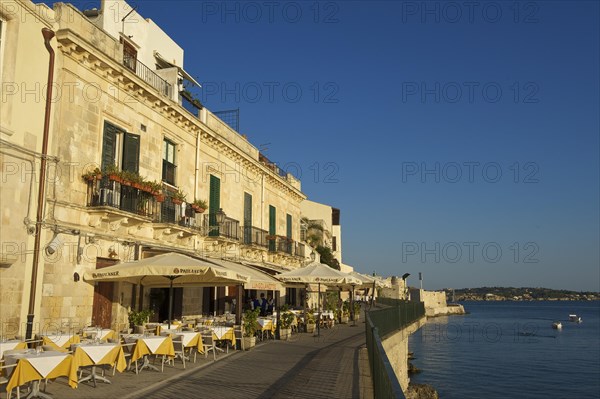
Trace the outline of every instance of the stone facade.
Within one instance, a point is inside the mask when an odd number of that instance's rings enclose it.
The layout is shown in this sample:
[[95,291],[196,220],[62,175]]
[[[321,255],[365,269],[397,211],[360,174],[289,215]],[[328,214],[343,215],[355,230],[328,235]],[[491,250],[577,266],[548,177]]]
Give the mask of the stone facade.
[[[138,259],[148,252],[178,251],[204,257],[224,258],[289,268],[299,267],[306,263],[307,254],[300,240],[300,203],[306,199],[300,184],[290,173],[284,176],[262,159],[257,148],[205,108],[193,114],[182,106],[178,93],[178,81],[182,76],[181,65],[155,71],[143,69],[126,58],[123,39],[102,29],[103,18],[89,18],[69,4],[57,3],[48,13],[61,16],[47,21],[57,34],[52,44],[56,51],[55,83],[57,90],[48,153],[57,159],[53,178],[47,184],[42,249],[54,238],[58,245],[54,255],[43,258],[40,264],[37,322],[77,328],[91,323],[95,286],[79,280],[83,273],[106,263]],[[35,208],[35,186],[26,181],[8,180],[3,186],[2,255],[15,261],[8,267],[2,266],[2,321],[20,325],[23,321],[31,259],[27,252],[32,240],[21,223]],[[28,101],[24,104],[11,100],[8,107],[3,106],[2,138],[29,149],[38,149],[44,103]],[[83,175],[97,168],[105,169],[109,157],[117,170],[128,170],[132,158],[138,175],[149,181],[160,182],[167,199],[161,203],[157,195],[111,180],[106,176],[84,180]],[[24,22],[18,19],[19,38],[15,48],[5,48],[5,54],[26,49],[30,58],[47,59],[39,31],[41,22]],[[129,283],[118,283],[111,294],[113,323],[124,323],[135,294],[140,299]],[[3,74],[19,82],[44,82],[48,65],[32,62],[34,68],[3,67]],[[184,311],[201,305],[201,289],[185,289],[182,307]],[[145,43],[137,35],[139,52],[148,58],[157,36],[153,33]],[[195,200],[207,200],[209,209],[202,213],[192,212],[188,204]],[[178,190],[186,194],[187,204],[177,204],[173,199]],[[218,209],[226,213],[220,226],[215,222]],[[15,239],[26,248],[16,252],[10,245]],[[158,47],[165,56],[171,43],[167,40]],[[16,2],[29,9],[34,7],[29,1]],[[142,299],[147,305],[149,292],[145,289]],[[167,149],[175,155],[171,159],[164,155]],[[24,65],[28,63],[27,56],[20,56]],[[17,76],[20,70],[29,71],[22,76]],[[156,24],[147,26],[154,32]]]

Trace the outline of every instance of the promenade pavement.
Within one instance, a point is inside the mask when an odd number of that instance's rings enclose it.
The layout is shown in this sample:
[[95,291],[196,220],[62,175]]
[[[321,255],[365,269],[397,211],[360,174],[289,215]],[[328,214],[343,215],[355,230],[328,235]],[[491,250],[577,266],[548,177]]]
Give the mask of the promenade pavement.
[[139,373],[125,371],[109,377],[112,384],[99,382],[95,388],[87,383],[80,384],[77,389],[71,389],[62,378],[48,384],[47,392],[57,399],[153,398],[157,399],[176,398],[307,398],[372,398],[371,377],[363,375],[368,368],[365,350],[360,350],[365,344],[365,324],[360,320],[355,327],[348,325],[337,325],[330,329],[322,329],[319,337],[304,333],[293,334],[289,341],[266,340],[248,351],[230,350],[229,354],[219,353],[215,362],[210,353],[207,360],[199,354],[197,363],[187,362],[185,371],[180,360],[176,360],[175,365],[165,365],[164,372],[145,370]]

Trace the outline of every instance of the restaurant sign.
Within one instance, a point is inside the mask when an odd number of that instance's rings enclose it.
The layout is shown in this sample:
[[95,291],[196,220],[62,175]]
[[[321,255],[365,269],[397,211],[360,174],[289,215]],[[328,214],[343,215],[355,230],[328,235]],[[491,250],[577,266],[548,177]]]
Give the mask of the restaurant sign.
[[115,271],[111,272],[106,272],[92,273],[92,276],[94,279],[99,278],[114,277],[118,277],[119,275],[119,271]]

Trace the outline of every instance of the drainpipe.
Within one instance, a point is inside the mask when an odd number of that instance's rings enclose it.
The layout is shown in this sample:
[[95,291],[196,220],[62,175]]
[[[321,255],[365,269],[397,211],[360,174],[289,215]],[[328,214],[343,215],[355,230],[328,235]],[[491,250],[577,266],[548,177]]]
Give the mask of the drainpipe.
[[55,53],[49,42],[56,35],[53,31],[47,28],[43,28],[41,32],[43,36],[45,46],[49,54],[49,61],[48,76],[43,134],[40,172],[38,194],[36,221],[36,226],[34,245],[29,303],[26,330],[26,339],[31,339],[32,335],[35,306],[35,300],[37,288],[38,269],[40,249],[41,227],[43,219],[43,215],[45,195],[46,169],[47,159],[48,140],[50,121],[54,63]]

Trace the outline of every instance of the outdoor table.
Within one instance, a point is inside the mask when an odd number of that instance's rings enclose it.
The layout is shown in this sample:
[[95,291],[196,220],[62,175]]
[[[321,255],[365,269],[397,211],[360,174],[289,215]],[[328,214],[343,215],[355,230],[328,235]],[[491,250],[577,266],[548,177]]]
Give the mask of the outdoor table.
[[56,335],[50,336],[42,336],[42,345],[48,345],[53,346],[55,350],[63,352],[68,352],[72,344],[80,343],[80,336],[76,335],[64,333],[60,334]]
[[264,332],[270,332],[274,335],[276,328],[276,324],[273,319],[269,318],[259,318],[258,317],[257,322],[259,326],[259,330],[261,333],[261,337]]
[[[148,360],[148,355],[164,355],[174,357],[175,353],[173,343],[170,336],[156,336],[148,337],[128,336],[124,336],[125,342],[135,342],[136,344],[133,350],[131,360],[132,362],[136,362],[136,373],[137,373],[145,368],[150,368],[158,372],[158,368],[150,364]],[[138,369],[136,361],[143,357],[143,365]]]
[[116,335],[115,331],[111,329],[95,328],[87,328],[83,330],[83,337],[85,338],[98,339],[102,341],[105,341],[109,339],[115,339]]
[[27,398],[38,397],[49,399],[52,397],[39,391],[39,382],[43,379],[51,379],[63,376],[68,378],[68,384],[73,388],[77,388],[77,364],[72,355],[66,353],[55,351],[38,352],[32,350],[25,353],[12,354],[5,356],[5,365],[15,364],[15,368],[11,375],[7,385],[7,392],[11,392],[15,388],[29,382],[33,382],[31,392]]
[[212,331],[213,339],[220,341],[230,341],[233,348],[237,347],[236,346],[236,342],[235,335],[233,327],[223,326],[211,326],[210,329]]
[[19,340],[10,340],[8,341],[0,342],[0,359],[2,358],[5,351],[20,349],[27,349],[27,343]]
[[96,365],[103,365],[107,364],[112,366],[116,365],[116,369],[121,373],[126,367],[126,363],[123,350],[120,344],[112,343],[98,343],[94,344],[76,344],[73,355],[79,367],[92,366],[90,375],[83,378],[77,382],[80,383],[91,380],[96,388],[96,379],[107,383],[111,383],[107,378],[97,375],[96,370]]

